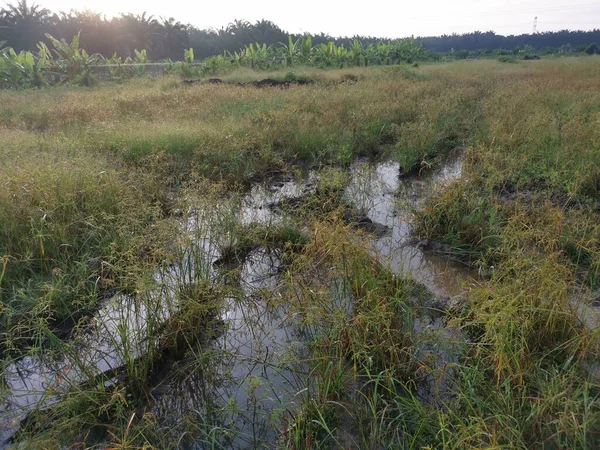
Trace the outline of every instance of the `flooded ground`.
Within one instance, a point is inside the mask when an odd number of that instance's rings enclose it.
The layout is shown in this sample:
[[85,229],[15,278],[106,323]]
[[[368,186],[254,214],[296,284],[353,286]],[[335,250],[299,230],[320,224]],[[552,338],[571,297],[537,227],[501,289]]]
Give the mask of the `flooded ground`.
[[[212,424],[217,441],[235,448],[256,448],[262,443],[275,442],[277,437],[275,424],[284,410],[293,410],[302,398],[304,374],[308,370],[300,364],[288,362],[303,360],[303,339],[297,323],[284,307],[271,307],[262,292],[268,291],[270,297],[276,293],[281,264],[277,250],[259,248],[250,253],[244,263],[239,276],[243,293],[240,298],[225,298],[222,317],[225,324],[223,334],[212,343],[209,360],[200,362],[194,361],[194,367],[185,369],[186,376],[164,381],[157,391],[155,409],[157,416],[176,434],[180,434],[185,423],[192,417],[199,423],[208,421]],[[200,436],[205,435],[205,430],[187,430]],[[193,438],[194,444],[191,448],[205,448]]]
[[[186,432],[189,448],[206,448],[201,437],[208,435],[205,429],[187,430],[187,423],[210,423],[221,445],[233,448],[256,448],[259,444],[274,443],[280,433],[276,426],[283,416],[294,411],[310,389],[310,375],[302,363],[308,356],[301,326],[282,301],[274,307],[267,300],[277,295],[283,269],[278,249],[256,248],[246,256],[236,276],[240,295],[224,299],[219,314],[224,325],[221,333],[208,344],[207,359],[179,362],[178,376],[166,376],[155,389],[153,408],[163,427],[176,435]],[[148,351],[152,334],[148,327],[161,327],[178,308],[178,292],[185,286],[200,282],[216,283],[222,274],[213,264],[220,256],[219,249],[227,244],[214,239],[216,223],[206,224],[217,216],[199,209],[183,227],[185,237],[180,259],[156,273],[156,287],[143,300],[120,294],[107,301],[63,353],[25,358],[5,368],[5,384],[9,394],[0,407],[0,438],[5,443],[19,427],[20,422],[31,410],[48,407],[70,388],[102,373],[111,374]],[[398,163],[385,162],[374,165],[366,161],[355,163],[351,170],[351,180],[344,194],[344,200],[372,223],[378,224],[380,232],[370,235],[374,255],[398,274],[410,275],[438,297],[456,296],[476,278],[476,273],[460,264],[423,250],[412,236],[412,212],[436,189],[441,189],[461,176],[462,161],[457,157],[447,165],[422,176],[403,178]],[[298,199],[314,192],[319,175],[312,171],[302,180],[289,178],[267,185],[255,185],[242,201],[239,213],[242,223],[274,224],[285,219],[274,207],[284,200]],[[454,330],[442,331],[441,335],[448,344],[435,349],[430,345],[420,349],[422,358],[438,358],[437,365],[444,366],[452,362],[452,349],[462,338]],[[440,319],[433,322],[423,319],[414,326],[417,333],[439,332],[444,327]]]
[[394,272],[404,275],[410,275],[417,281],[423,284],[434,294],[440,296],[454,296],[461,293],[466,285],[477,279],[477,273],[464,265],[424,250],[412,234],[412,214],[435,190],[442,189],[462,175],[462,160],[456,157],[446,165],[418,176],[405,178],[400,176],[400,165],[391,161],[374,166],[366,162],[355,164],[352,170],[352,180],[346,192],[347,200],[374,222],[385,225],[389,231],[376,239],[373,244],[374,251],[378,259],[391,267]]

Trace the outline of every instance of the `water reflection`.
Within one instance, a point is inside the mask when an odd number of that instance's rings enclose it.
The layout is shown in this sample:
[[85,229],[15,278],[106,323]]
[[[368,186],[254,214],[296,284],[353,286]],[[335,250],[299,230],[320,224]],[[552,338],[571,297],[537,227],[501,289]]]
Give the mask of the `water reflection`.
[[[306,351],[298,329],[298,323],[285,306],[269,304],[269,299],[277,295],[281,264],[278,250],[259,248],[250,253],[239,274],[242,295],[225,299],[222,316],[226,323],[224,332],[201,357],[195,359],[191,376],[184,376],[185,384],[192,382],[203,386],[193,395],[183,388],[179,379],[172,380],[164,390],[166,394],[157,396],[156,410],[163,423],[182,431],[190,414],[203,418],[212,414],[210,445],[216,442],[228,448],[256,448],[263,444],[276,442],[279,434],[277,427],[283,413],[294,411],[300,403],[308,371],[301,361],[306,359]],[[207,448],[209,438],[203,426],[187,432],[193,437],[194,448]],[[268,297],[260,294],[265,290],[269,291]],[[206,355],[210,355],[210,361],[206,363]],[[207,371],[212,371],[211,376],[206,377]],[[216,411],[219,419],[214,422]]]
[[278,214],[274,211],[274,207],[286,200],[298,199],[315,192],[315,186],[319,177],[316,172],[310,171],[304,178],[298,179],[287,177],[280,181],[274,182],[270,184],[257,184],[253,186],[250,191],[242,200],[240,215],[241,222],[245,224],[253,223],[268,224],[281,222],[282,216]]
[[74,339],[40,355],[25,357],[6,366],[4,370],[4,389],[0,410],[0,449],[7,445],[6,441],[18,430],[21,420],[32,410],[47,408],[59,400],[67,391],[88,381],[99,380],[104,373],[107,386],[126,364],[144,356],[148,351],[149,346],[156,344],[152,332],[166,322],[179,308],[179,294],[187,286],[192,286],[211,277],[212,273],[210,261],[217,256],[216,250],[201,239],[193,245],[182,247],[176,259],[156,272],[152,288],[144,295],[128,295],[121,293],[103,302],[94,316],[76,332]]
[[462,264],[424,250],[415,242],[412,233],[413,211],[426,201],[433,192],[446,186],[461,176],[462,162],[460,158],[454,158],[449,164],[418,177],[405,179],[400,177],[400,165],[391,161],[372,166],[367,162],[359,162],[353,166],[351,182],[346,191],[346,199],[368,218],[389,228],[389,232],[375,239],[373,243],[374,252],[379,260],[388,264],[394,272],[405,275],[409,274],[417,281],[423,284],[433,293],[440,296],[457,296],[463,289],[463,285],[477,278],[476,271],[470,270]]
[[[189,448],[207,448],[216,442],[228,448],[255,448],[262,444],[274,444],[279,436],[277,428],[283,414],[293,412],[309,392],[308,352],[304,344],[306,336],[299,319],[292,314],[284,301],[276,302],[282,267],[278,249],[257,248],[247,256],[235,276],[240,293],[223,299],[219,318],[226,324],[221,334],[211,342],[202,342],[155,388],[153,409],[165,434],[178,439],[183,435]],[[183,225],[178,258],[155,273],[154,286],[144,297],[120,294],[107,301],[73,341],[64,345],[64,352],[24,358],[5,369],[6,395],[0,409],[0,438],[4,441],[18,429],[20,419],[31,409],[48,407],[72,386],[122,366],[127,358],[141,358],[149,348],[148,326],[164,324],[178,309],[181,289],[201,282],[216,283],[222,275],[213,264],[234,237],[226,231],[240,213],[242,223],[278,223],[285,219],[272,207],[282,201],[301,197],[314,192],[318,174],[310,173],[305,181],[287,179],[271,185],[255,185],[239,206],[226,202],[211,208],[197,208]],[[421,250],[412,240],[412,211],[426,200],[431,192],[461,176],[461,161],[457,158],[447,166],[417,178],[401,179],[399,165],[391,161],[374,165],[361,161],[352,166],[350,183],[344,197],[373,222],[388,226],[389,232],[373,239],[372,246],[377,257],[398,273],[411,275],[437,295],[450,296],[461,293],[462,285],[477,276],[462,265]],[[332,286],[332,308],[342,308],[351,315],[351,303],[343,286]]]

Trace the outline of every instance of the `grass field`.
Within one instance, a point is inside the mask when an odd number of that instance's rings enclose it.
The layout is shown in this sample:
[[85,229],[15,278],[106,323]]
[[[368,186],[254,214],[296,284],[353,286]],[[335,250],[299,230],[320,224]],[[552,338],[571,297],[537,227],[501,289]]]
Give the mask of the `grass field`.
[[[296,69],[295,75],[313,84],[258,88],[233,83],[269,78],[282,79],[287,73],[236,72],[223,78],[224,83],[187,85],[171,77],[102,84],[93,88],[64,87],[0,93],[0,347],[3,375],[1,398],[12,402],[10,376],[23,360],[38,368],[53,360],[50,388],[41,397],[61,396],[17,415],[11,407],[0,408],[0,425],[21,421],[17,448],[340,448],[474,448],[598,448],[600,441],[600,311],[600,57],[591,56],[504,64],[494,61],[329,70]],[[470,266],[483,275],[456,297],[434,299],[423,286],[390,270],[370,249],[371,237],[353,225],[344,196],[355,160],[394,161],[406,182],[423,177],[458,152],[464,162],[460,178],[433,193],[414,215],[414,237],[436,243],[437,252]],[[278,203],[282,217],[262,223],[244,219],[244,198],[258,186],[304,179],[310,169],[318,181],[307,180],[300,201]],[[118,354],[113,366],[97,369],[80,349],[102,325]],[[241,326],[264,346],[265,355],[227,347],[235,314],[245,315]],[[96,312],[115,295],[145,323],[133,326],[130,318],[108,326]],[[230,390],[236,374],[229,362],[241,354],[265,368],[262,374],[248,373],[241,392]],[[264,250],[276,252],[275,283],[253,275],[264,262]],[[282,344],[275,330],[284,322],[293,335]],[[261,427],[247,427],[240,418],[261,416]],[[273,383],[277,402],[265,391]]]

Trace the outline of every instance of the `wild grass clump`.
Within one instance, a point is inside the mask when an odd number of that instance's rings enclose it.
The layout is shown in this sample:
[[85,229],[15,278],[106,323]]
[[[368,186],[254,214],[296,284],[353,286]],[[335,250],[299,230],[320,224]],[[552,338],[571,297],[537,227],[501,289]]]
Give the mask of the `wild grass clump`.
[[597,289],[597,262],[599,257],[597,215],[597,146],[599,135],[590,121],[600,97],[584,95],[594,76],[576,66],[557,71],[555,78],[545,78],[535,70],[510,82],[506,78],[494,85],[489,98],[483,102],[479,130],[466,154],[464,176],[430,201],[419,217],[420,233],[438,239],[482,268],[492,278],[470,292],[456,316],[457,322],[473,341],[469,355],[462,363],[459,377],[446,413],[440,415],[445,428],[444,448],[479,448],[483,446],[526,448],[536,445],[546,448],[592,448],[598,438],[598,378],[588,362],[598,358],[598,335],[594,324],[597,313],[590,306],[590,290]]
[[[103,157],[89,155],[85,152],[75,154],[52,150],[36,150],[28,146],[26,141],[24,147],[5,147],[2,156],[3,178],[0,200],[0,253],[3,257],[0,293],[3,305],[2,316],[2,352],[21,349],[27,345],[40,345],[46,341],[48,333],[60,331],[76,322],[79,317],[94,308],[103,292],[126,287],[129,283],[126,268],[141,258],[152,260],[153,246],[143,242],[143,235],[162,219],[161,208],[151,202],[145,195],[161,191],[153,186],[153,181],[132,172],[127,178]],[[10,133],[4,137],[5,145],[13,145],[16,135]]]
[[517,60],[515,56],[511,55],[502,55],[498,57],[497,60],[498,61],[502,63],[517,63]]
[[[413,282],[395,277],[375,262],[362,245],[347,239],[353,233],[339,221],[315,224],[313,238],[288,270],[288,281],[293,299],[293,310],[302,317],[302,325],[310,346],[312,355],[308,384],[311,394],[284,433],[287,448],[324,448],[339,445],[339,430],[345,422],[363,421],[360,432],[372,425],[371,421],[378,418],[383,422],[377,439],[384,441],[390,437],[389,428],[395,420],[384,413],[388,401],[401,395],[416,376],[417,368],[412,357],[413,351],[412,323],[415,306],[423,293]],[[380,386],[372,391],[372,383]]]
[[[292,85],[286,89],[272,88],[256,89],[251,87],[220,84],[173,85],[168,79],[131,82],[116,86],[102,85],[91,91],[63,90],[60,101],[50,92],[1,93],[5,106],[0,121],[3,126],[34,132],[39,130],[63,135],[61,146],[85,143],[86,147],[119,156],[127,165],[161,167],[173,178],[180,180],[194,172],[211,178],[252,179],[289,161],[305,161],[313,164],[350,163],[356,155],[378,155],[398,143],[398,154],[409,153],[414,146],[418,148],[418,155],[411,157],[410,165],[421,162],[426,155],[442,153],[467,138],[466,131],[470,126],[462,116],[464,110],[472,115],[470,100],[474,93],[471,87],[457,79],[452,94],[432,77],[419,81],[390,76],[380,77],[374,68],[355,69],[360,84],[338,83],[345,71],[295,71],[293,75],[282,74],[284,79],[302,80],[314,77],[325,77],[324,81],[308,86]],[[439,98],[447,99],[441,105]],[[421,137],[426,130],[427,139]]]
[[220,249],[221,256],[216,263],[225,265],[238,264],[244,261],[250,252],[258,248],[277,248],[289,253],[293,253],[301,251],[308,241],[308,238],[303,230],[291,223],[285,223],[280,225],[274,225],[266,226],[255,224],[243,226],[236,230],[232,240]]

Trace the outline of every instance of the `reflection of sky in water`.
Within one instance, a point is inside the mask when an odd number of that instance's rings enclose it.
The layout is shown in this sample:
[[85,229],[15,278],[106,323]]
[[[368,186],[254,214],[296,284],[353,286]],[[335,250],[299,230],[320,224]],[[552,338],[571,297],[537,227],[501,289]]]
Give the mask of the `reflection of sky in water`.
[[[5,372],[5,381],[8,394],[4,399],[0,411],[0,427],[13,429],[19,424],[15,421],[25,413],[35,408],[48,406],[58,400],[58,395],[65,392],[71,387],[106,371],[122,366],[124,362],[124,348],[128,349],[135,358],[146,353],[146,327],[150,315],[164,321],[169,315],[169,309],[164,301],[149,300],[142,302],[123,295],[117,295],[103,305],[84,332],[74,341],[66,345],[67,349],[62,355],[54,357],[48,353],[39,357],[26,357],[8,366]],[[170,298],[167,294],[160,298]],[[6,437],[11,436],[8,430]]]
[[460,159],[455,159],[450,164],[419,177],[400,178],[400,165],[391,161],[374,166],[363,161],[353,165],[351,182],[346,191],[346,198],[362,213],[375,222],[385,224],[391,231],[374,241],[373,246],[375,253],[382,262],[387,263],[395,273],[409,274],[437,295],[452,296],[461,293],[461,283],[467,282],[477,273],[469,270],[463,265],[423,250],[412,240],[412,210],[423,203],[431,193],[460,177],[462,165]]
[[256,223],[266,224],[275,223],[281,220],[281,216],[273,212],[273,207],[285,200],[300,198],[315,191],[315,184],[318,179],[318,175],[314,172],[310,172],[305,180],[297,180],[290,178],[270,185],[264,184],[257,184],[253,186],[250,191],[242,200],[240,218],[243,224]]
[[[202,212],[198,212],[184,227],[184,239],[188,245],[182,247],[176,263],[163,267],[155,273],[154,280],[157,287],[147,293],[143,299],[119,293],[103,303],[88,325],[70,342],[64,345],[63,353],[57,356],[49,352],[38,357],[26,357],[6,367],[4,395],[0,404],[0,448],[18,428],[20,419],[32,409],[47,407],[58,400],[61,394],[73,387],[106,372],[124,365],[126,352],[135,359],[147,353],[149,324],[159,325],[165,322],[177,308],[177,291],[182,286],[212,277],[212,261],[218,257],[218,251],[210,240],[210,226],[198,219]],[[200,239],[192,236],[198,232],[198,223],[203,223]]]
[[[181,382],[175,379],[165,390],[166,395],[160,396],[156,405],[157,412],[166,422],[175,426],[182,426],[186,415],[192,414],[201,419],[209,414],[207,405],[220,412],[216,423],[223,427],[216,435],[221,443],[229,440],[232,448],[255,448],[260,443],[275,442],[278,436],[274,413],[281,409],[292,410],[300,403],[303,381],[297,377],[307,370],[296,363],[292,366],[287,361],[300,358],[303,347],[294,318],[289,315],[284,307],[270,307],[260,293],[265,289],[276,293],[281,262],[277,251],[263,248],[252,251],[243,266],[240,275],[241,285],[244,295],[240,298],[226,298],[222,317],[226,322],[224,333],[212,345],[211,366],[219,368],[218,383],[212,378],[199,375],[194,378],[196,383],[202,384],[201,392],[207,397],[195,395],[181,389]],[[207,430],[199,430],[198,434],[204,434]],[[182,394],[174,396],[173,391]]]
[[[239,277],[242,296],[224,299],[222,318],[226,324],[222,335],[201,352],[210,355],[207,361],[193,360],[194,370],[184,371],[187,375],[184,380],[166,380],[157,388],[155,409],[163,424],[173,424],[172,433],[192,415],[197,423],[221,424],[220,437],[228,435],[232,448],[253,448],[260,442],[274,442],[277,436],[272,415],[282,408],[293,409],[300,401],[307,377],[305,367],[291,367],[288,361],[306,353],[298,322],[282,307],[270,307],[260,293],[266,291],[276,296],[281,262],[277,251],[260,247],[249,254],[242,267]],[[276,223],[282,219],[271,207],[283,200],[297,198],[312,192],[318,177],[312,172],[306,181],[287,180],[270,186],[256,185],[242,201],[240,211],[227,202],[209,209],[198,209],[184,225],[181,240],[178,245],[182,250],[177,262],[157,272],[155,281],[159,287],[151,291],[143,301],[120,294],[105,303],[82,333],[69,345],[70,351],[58,357],[25,358],[6,368],[6,384],[10,394],[0,407],[0,432],[0,439],[11,435],[23,414],[37,406],[48,406],[70,387],[102,372],[122,366],[124,347],[136,356],[143,356],[147,343],[147,325],[151,317],[161,324],[177,309],[177,290],[183,285],[190,285],[200,280],[215,280],[218,275],[212,265],[220,255],[219,249],[228,245],[227,223],[239,213],[243,223]],[[411,274],[436,294],[453,295],[460,292],[460,284],[471,274],[463,266],[423,251],[411,242],[411,209],[420,204],[433,189],[460,176],[461,166],[458,160],[421,178],[400,179],[399,165],[390,161],[375,166],[362,161],[353,166],[351,182],[346,191],[346,198],[373,221],[390,227],[390,232],[372,242],[376,254],[396,272]],[[335,303],[341,303],[341,296],[337,294]],[[341,293],[340,286],[331,288]],[[196,440],[196,448],[203,448]]]
[[414,336],[417,337],[414,350],[414,358],[418,360],[422,366],[428,369],[424,371],[425,379],[417,387],[417,396],[427,403],[443,408],[443,399],[447,399],[452,394],[453,384],[453,378],[455,374],[455,364],[459,362],[459,358],[466,348],[466,338],[460,329],[447,326],[444,319],[440,317],[433,318],[425,316],[416,318],[413,325]]

